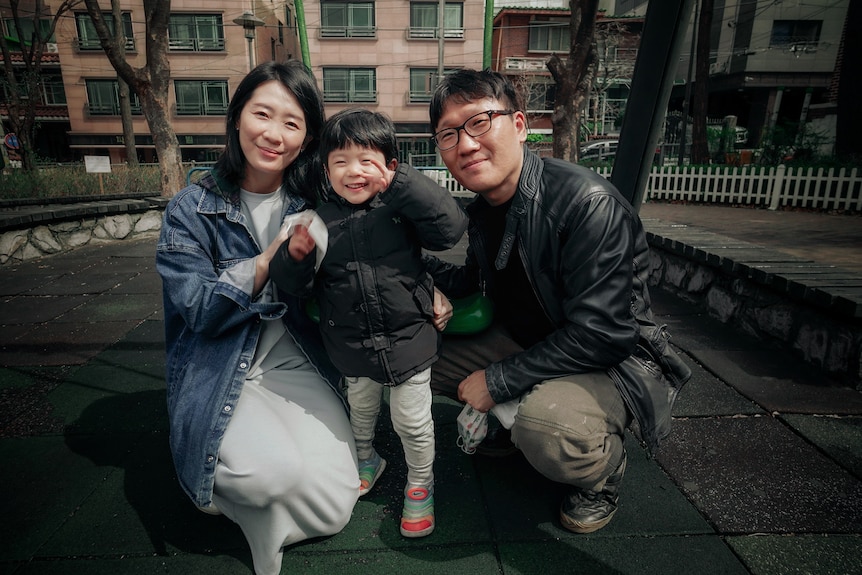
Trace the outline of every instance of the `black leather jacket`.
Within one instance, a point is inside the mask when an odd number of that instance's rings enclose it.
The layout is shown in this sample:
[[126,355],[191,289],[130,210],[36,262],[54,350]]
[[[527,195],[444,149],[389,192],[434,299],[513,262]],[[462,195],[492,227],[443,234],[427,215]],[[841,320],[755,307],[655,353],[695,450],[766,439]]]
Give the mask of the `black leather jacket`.
[[556,330],[536,345],[488,366],[484,372],[491,397],[498,403],[523,395],[540,381],[597,370],[608,371],[638,423],[640,436],[652,451],[669,432],[673,400],[692,372],[668,345],[667,330],[653,321],[647,285],[649,270],[649,249],[639,216],[614,186],[591,170],[558,159],[541,159],[525,147],[523,167],[516,194],[507,215],[503,240],[495,262],[486,259],[482,233],[475,224],[476,216],[489,205],[479,195],[467,209],[471,217],[466,265],[457,267],[430,256],[427,263],[438,287],[450,297],[461,297],[479,289],[493,295],[491,264],[502,270],[513,249],[518,249],[539,302]]

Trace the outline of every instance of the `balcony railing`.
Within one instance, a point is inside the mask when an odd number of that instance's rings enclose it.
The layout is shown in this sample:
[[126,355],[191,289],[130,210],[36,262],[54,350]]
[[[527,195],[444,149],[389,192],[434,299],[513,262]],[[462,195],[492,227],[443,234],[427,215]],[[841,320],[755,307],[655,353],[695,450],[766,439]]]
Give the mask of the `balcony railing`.
[[320,28],[320,38],[372,38],[376,37],[376,27],[372,26],[364,26],[360,27],[354,26],[326,26]]

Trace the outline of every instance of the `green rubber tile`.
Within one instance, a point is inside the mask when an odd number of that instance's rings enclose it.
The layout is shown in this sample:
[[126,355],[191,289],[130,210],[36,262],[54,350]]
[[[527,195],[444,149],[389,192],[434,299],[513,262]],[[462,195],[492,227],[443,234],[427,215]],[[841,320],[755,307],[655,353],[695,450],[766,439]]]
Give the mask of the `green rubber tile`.
[[684,359],[692,370],[692,377],[683,387],[679,393],[673,409],[673,417],[691,417],[762,413],[763,409],[753,402],[744,397],[731,387],[707,371],[700,365],[687,356],[683,355]]
[[197,510],[180,488],[171,460],[166,433],[147,436],[123,435],[106,436],[102,435],[72,436],[67,441],[74,452],[110,471],[102,481],[94,483],[88,496],[39,549],[39,555],[48,557],[95,556],[104,557],[149,554],[167,555],[178,553],[206,554],[215,550],[235,552],[248,549],[239,527],[225,517],[208,515]]
[[150,554],[138,556],[72,558],[35,560],[21,567],[14,575],[151,575],[155,574],[164,575],[225,575],[252,574],[250,553],[245,559],[219,553],[211,555],[184,555],[154,556]]
[[462,545],[432,546],[424,544],[428,538],[414,540],[412,545],[404,549],[388,550],[377,552],[363,550],[350,552],[321,554],[314,553],[306,554],[303,549],[288,549],[284,556],[281,574],[324,575],[332,575],[340,573],[350,573],[350,575],[387,575],[391,574],[430,575],[460,574],[479,575],[499,575],[498,562],[490,545],[466,542]]
[[0,362],[6,366],[40,366],[79,365],[84,364],[112,344],[118,341],[139,324],[139,319],[95,323],[61,323],[41,324],[21,334],[12,342],[4,342],[0,354]]
[[554,542],[516,542],[500,544],[503,575],[567,574],[588,575],[639,575],[650,574],[673,575],[748,575],[747,570],[718,536],[712,535],[682,537],[598,537],[586,536]]
[[727,537],[727,542],[748,567],[752,575],[845,575],[862,573],[862,538],[859,534],[849,535],[760,535]]
[[31,296],[23,295],[11,298],[3,298],[0,302],[0,316],[4,325],[27,324],[36,324],[41,323],[59,318],[96,297],[95,295],[38,296]]
[[[11,496],[0,498],[0,514],[4,519],[0,524],[0,561],[25,560],[41,552],[46,543],[69,519],[98,486],[117,471],[111,467],[103,467],[90,458],[74,452],[62,436],[0,439],[0,460],[5,462],[1,482],[3,492]],[[100,438],[104,449],[110,449],[111,438]]]
[[[567,488],[563,485],[551,482],[534,470],[521,455],[501,459],[477,458],[476,462],[480,472],[480,478],[487,501],[490,522],[499,539],[515,541],[581,537],[562,528],[559,522],[559,507]],[[620,494],[618,511],[609,525],[597,533],[601,536],[640,535],[658,536],[672,534],[712,534],[713,530],[653,460],[650,460],[630,435],[627,439],[628,462]]]
[[757,417],[705,418],[675,421],[673,433],[658,455],[659,462],[690,499],[720,533],[858,533],[862,527],[862,482],[774,417]]
[[862,416],[815,416],[807,415],[787,414],[779,416],[808,440],[826,453],[839,464],[856,475],[862,478]]
[[88,365],[79,369],[64,382],[50,393],[48,397],[57,416],[62,417],[71,432],[88,433],[101,432],[105,433],[146,432],[154,430],[167,430],[167,411],[163,377],[130,367],[119,367],[103,365]]
[[162,298],[157,294],[125,294],[103,293],[87,301],[57,318],[55,323],[100,322],[135,320],[142,320],[162,316]]

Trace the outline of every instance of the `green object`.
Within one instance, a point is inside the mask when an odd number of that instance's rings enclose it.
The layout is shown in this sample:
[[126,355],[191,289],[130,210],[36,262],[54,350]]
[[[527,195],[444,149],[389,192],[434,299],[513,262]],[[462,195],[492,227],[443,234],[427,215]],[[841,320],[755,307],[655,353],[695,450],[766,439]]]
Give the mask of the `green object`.
[[305,307],[307,315],[316,323],[319,323],[320,319],[320,311],[318,301],[314,298],[310,298],[307,302]]
[[445,334],[461,335],[478,333],[489,327],[493,319],[493,307],[490,299],[478,292],[469,296],[450,300],[453,306],[453,316],[449,321],[444,331]]
[[[482,331],[492,324],[493,316],[493,307],[490,300],[479,292],[463,298],[451,299],[450,302],[453,306],[453,315],[443,333],[457,335],[474,334]],[[306,304],[306,313],[314,322],[319,323],[320,319],[319,304],[315,298],[310,298]]]

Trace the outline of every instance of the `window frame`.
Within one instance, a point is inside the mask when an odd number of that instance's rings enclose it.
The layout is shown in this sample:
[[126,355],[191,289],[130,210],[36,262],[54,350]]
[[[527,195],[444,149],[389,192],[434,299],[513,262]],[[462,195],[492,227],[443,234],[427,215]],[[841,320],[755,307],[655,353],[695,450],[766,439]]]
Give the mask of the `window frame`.
[[[217,52],[225,50],[225,40],[224,25],[222,14],[216,13],[171,13],[168,25],[168,43],[170,51],[191,52]],[[207,30],[211,32],[208,37],[200,32]],[[181,30],[190,33],[182,35],[178,34]]]
[[[175,116],[222,116],[226,115],[229,99],[228,84],[227,80],[203,79],[174,79]],[[186,102],[186,95],[196,92],[197,98],[195,102]],[[221,102],[211,100],[210,96],[217,93],[219,98],[212,98]]]
[[528,52],[557,53],[568,53],[570,49],[570,26],[568,19],[551,16],[534,16],[530,21],[528,33]]
[[[87,97],[87,110],[89,116],[117,116],[121,115],[119,97],[119,81],[115,78],[93,78],[91,79],[85,79],[85,89]],[[93,102],[93,97],[94,93],[91,89],[97,86],[110,87],[111,94],[108,96],[110,102],[100,102],[97,104]],[[130,91],[130,104],[133,115],[142,115],[140,101],[137,95],[134,91]],[[101,99],[105,94],[99,94]]]
[[[333,103],[377,103],[377,85],[376,68],[370,67],[359,68],[349,67],[323,67],[323,88],[324,102]],[[365,80],[369,85],[371,89],[357,89],[356,83]],[[343,83],[343,89],[333,89],[332,83]]]
[[[408,38],[413,39],[437,39],[438,25],[439,4],[435,2],[419,1],[410,1],[410,14]],[[464,35],[464,2],[446,2],[444,9],[444,39],[462,39]]]
[[[319,31],[320,38],[376,38],[376,9],[375,2],[366,0],[361,1],[339,0],[330,1],[322,0],[320,4],[321,23]],[[340,9],[344,11],[342,22],[335,24],[327,21]],[[361,15],[366,17],[368,24],[355,24]]]
[[[80,51],[101,51],[102,48],[99,37],[89,13],[85,12],[75,12],[75,19],[77,38],[77,46]],[[124,34],[126,38],[125,47],[126,51],[136,51],[136,46],[131,15],[131,12],[125,11],[121,13],[121,18],[123,22]],[[115,30],[113,16],[112,12],[101,12],[107,26],[113,35]]]

